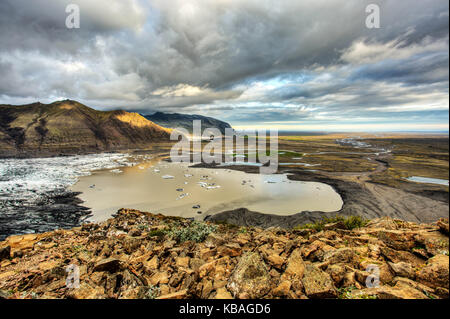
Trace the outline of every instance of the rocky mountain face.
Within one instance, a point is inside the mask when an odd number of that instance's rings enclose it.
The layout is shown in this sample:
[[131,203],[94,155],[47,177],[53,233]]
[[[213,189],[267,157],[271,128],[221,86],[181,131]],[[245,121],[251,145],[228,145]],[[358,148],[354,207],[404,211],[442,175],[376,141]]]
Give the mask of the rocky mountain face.
[[36,103],[20,106],[0,105],[0,156],[34,156],[93,152],[145,147],[154,141],[169,140],[170,130],[162,127],[144,118],[138,114],[121,111],[112,111],[104,112],[95,110],[75,101],[67,100],[46,104]]
[[231,128],[230,124],[219,120],[214,118],[197,115],[191,115],[175,113],[169,113],[157,112],[152,115],[145,115],[145,118],[153,122],[162,126],[174,129],[177,128],[184,128],[192,134],[193,130],[193,120],[200,120],[202,125],[202,132],[207,128],[216,128],[220,130],[222,134],[225,134],[225,128]]
[[[0,244],[0,298],[151,298],[170,299],[193,298],[289,298],[414,299],[449,298],[449,220],[441,220],[435,224],[419,224],[386,218],[372,220],[364,227],[348,230],[339,223],[326,224],[320,232],[313,229],[288,230],[276,228],[239,227],[227,224],[202,223],[175,217],[167,217],[133,210],[121,209],[114,218],[99,224],[88,224],[69,230],[60,230],[47,233],[12,236]],[[68,265],[76,265],[80,277],[78,288],[66,287]]]

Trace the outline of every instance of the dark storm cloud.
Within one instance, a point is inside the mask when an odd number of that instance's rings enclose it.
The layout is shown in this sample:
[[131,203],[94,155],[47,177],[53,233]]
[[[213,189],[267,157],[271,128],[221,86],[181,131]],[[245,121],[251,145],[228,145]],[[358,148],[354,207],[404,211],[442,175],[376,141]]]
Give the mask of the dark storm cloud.
[[[154,110],[197,112],[244,122],[273,120],[286,121],[294,119],[314,121],[325,116],[333,117],[340,113],[374,116],[371,107],[381,110],[407,108],[406,114],[428,106],[430,111],[448,108],[448,42],[448,1],[426,0],[416,2],[389,0],[312,0],[308,1],[206,0],[59,0],[1,0],[0,5],[0,99],[10,103],[71,97],[100,108],[126,108],[139,111]],[[65,6],[70,3],[79,4],[81,11],[81,28],[69,30],[65,26]],[[381,9],[381,29],[367,29],[365,7],[370,3],[378,3]]]
[[371,65],[367,65],[356,70],[350,80],[355,80],[368,79],[376,81],[387,81],[404,83],[409,85],[426,84],[441,82],[446,82],[448,78],[449,57],[447,52],[438,52],[434,53],[424,54],[417,55],[405,60],[399,61],[384,61]]

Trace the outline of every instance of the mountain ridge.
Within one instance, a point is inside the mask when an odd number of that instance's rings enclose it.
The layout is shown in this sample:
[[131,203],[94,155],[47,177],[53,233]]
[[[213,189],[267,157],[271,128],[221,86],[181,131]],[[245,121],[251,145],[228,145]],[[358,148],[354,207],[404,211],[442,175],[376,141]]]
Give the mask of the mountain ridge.
[[177,128],[183,128],[188,130],[192,135],[193,131],[193,120],[200,120],[203,122],[201,124],[202,132],[207,128],[215,128],[219,129],[222,134],[225,134],[225,128],[232,128],[230,124],[212,117],[209,117],[195,114],[167,113],[158,111],[151,115],[142,115],[147,119],[153,122],[162,126],[174,129]]
[[0,105],[0,156],[23,156],[65,154],[105,151],[145,147],[156,141],[169,140],[171,130],[156,124],[135,113],[130,113],[122,110],[106,111],[99,111],[73,100],[64,100],[46,104],[38,102],[22,105]]

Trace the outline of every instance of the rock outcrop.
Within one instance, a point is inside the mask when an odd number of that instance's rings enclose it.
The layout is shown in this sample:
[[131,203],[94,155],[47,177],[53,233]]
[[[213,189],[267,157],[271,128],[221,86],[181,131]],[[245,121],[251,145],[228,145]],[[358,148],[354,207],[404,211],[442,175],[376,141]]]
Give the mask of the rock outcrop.
[[[0,298],[75,298],[80,299],[103,298],[157,298],[161,299],[214,298],[222,299],[241,298],[293,298],[297,299],[318,298],[390,299],[449,298],[449,239],[444,226],[449,220],[439,220],[439,225],[419,224],[386,218],[373,220],[364,227],[351,230],[336,228],[317,231],[308,229],[294,230],[271,228],[239,227],[227,224],[200,223],[176,217],[169,217],[131,210],[121,209],[114,218],[100,224],[86,224],[70,230],[59,230],[46,233],[10,237],[0,243]],[[180,230],[198,232],[181,240],[176,235]]]

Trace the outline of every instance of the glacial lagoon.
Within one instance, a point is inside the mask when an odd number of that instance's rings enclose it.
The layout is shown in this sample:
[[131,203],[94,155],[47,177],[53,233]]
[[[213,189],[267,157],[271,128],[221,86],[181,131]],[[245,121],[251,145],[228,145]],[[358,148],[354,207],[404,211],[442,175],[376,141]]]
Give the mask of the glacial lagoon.
[[94,172],[88,176],[81,177],[71,190],[82,193],[79,197],[84,201],[84,205],[92,209],[93,214],[90,220],[95,221],[101,221],[107,219],[120,208],[130,208],[167,215],[201,219],[206,216],[225,211],[244,207],[262,213],[282,215],[290,215],[305,211],[319,211],[330,212],[340,210],[343,204],[341,197],[332,187],[323,183],[294,181],[289,180],[286,174],[275,174],[269,175],[253,174],[232,170],[225,167],[217,169],[203,168],[192,168],[186,163],[174,163],[163,161],[159,159],[153,159],[132,167],[123,167],[119,169],[105,169]]

